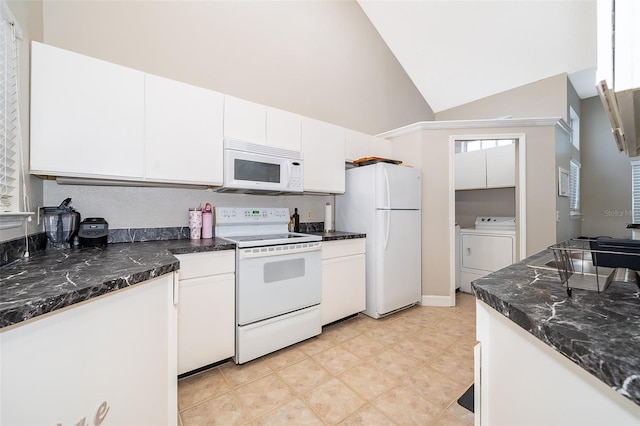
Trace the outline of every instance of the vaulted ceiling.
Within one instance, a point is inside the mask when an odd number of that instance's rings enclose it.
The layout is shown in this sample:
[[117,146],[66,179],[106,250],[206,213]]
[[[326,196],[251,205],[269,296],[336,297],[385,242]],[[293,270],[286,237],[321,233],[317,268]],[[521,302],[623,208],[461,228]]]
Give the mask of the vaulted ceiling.
[[435,113],[562,73],[567,73],[580,98],[595,96],[596,36],[596,0],[504,0],[500,1],[474,0],[461,1],[457,0],[357,0],[361,7]]

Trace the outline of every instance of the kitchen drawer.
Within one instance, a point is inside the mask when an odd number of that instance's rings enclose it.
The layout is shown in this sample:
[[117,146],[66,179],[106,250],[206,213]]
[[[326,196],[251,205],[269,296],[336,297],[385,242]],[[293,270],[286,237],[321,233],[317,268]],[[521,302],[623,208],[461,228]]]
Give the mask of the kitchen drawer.
[[365,238],[360,238],[356,239],[352,239],[323,242],[322,245],[322,260],[338,257],[348,256],[365,253]]
[[226,273],[235,272],[235,250],[225,250],[216,252],[196,253],[181,255],[176,255],[180,262],[179,279],[181,280]]

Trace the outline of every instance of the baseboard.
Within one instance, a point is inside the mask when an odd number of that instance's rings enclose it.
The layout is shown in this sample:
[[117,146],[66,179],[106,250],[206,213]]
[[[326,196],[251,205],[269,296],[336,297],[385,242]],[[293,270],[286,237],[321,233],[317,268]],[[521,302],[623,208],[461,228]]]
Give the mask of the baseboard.
[[442,296],[422,295],[421,306],[448,307],[455,306],[455,298],[452,299],[450,296]]

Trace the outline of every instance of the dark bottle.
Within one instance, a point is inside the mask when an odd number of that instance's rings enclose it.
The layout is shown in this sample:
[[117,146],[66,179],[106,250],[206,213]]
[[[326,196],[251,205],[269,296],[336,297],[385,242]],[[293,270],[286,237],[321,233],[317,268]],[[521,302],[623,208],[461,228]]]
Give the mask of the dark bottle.
[[300,232],[300,219],[297,207],[296,209],[295,207],[293,216],[294,226],[294,232]]

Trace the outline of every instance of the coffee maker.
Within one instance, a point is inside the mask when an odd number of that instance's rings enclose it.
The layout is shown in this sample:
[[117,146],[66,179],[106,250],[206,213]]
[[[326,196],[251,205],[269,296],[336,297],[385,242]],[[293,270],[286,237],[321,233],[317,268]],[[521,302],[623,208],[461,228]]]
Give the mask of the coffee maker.
[[48,239],[47,248],[71,248],[74,244],[74,239],[78,233],[80,222],[80,213],[76,211],[70,206],[71,198],[67,198],[58,207],[43,207],[45,233]]

